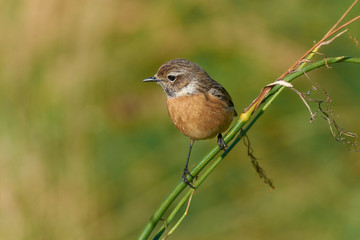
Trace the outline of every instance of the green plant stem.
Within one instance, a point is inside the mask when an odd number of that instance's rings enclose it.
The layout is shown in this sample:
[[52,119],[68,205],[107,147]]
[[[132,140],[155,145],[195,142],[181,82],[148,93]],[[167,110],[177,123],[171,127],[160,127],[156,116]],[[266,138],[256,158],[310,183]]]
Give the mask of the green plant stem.
[[[240,133],[222,155],[211,164],[211,165],[205,172],[196,182],[196,187],[199,187],[201,184],[210,174],[217,166],[235,146],[241,139],[251,127],[255,122],[258,117],[260,117],[263,112],[262,109],[253,119],[242,132],[241,130]],[[189,199],[192,192],[192,190],[189,190],[178,203],[166,220],[166,225],[167,225],[173,220],[176,215]],[[153,239],[158,240],[165,230],[165,225],[163,225],[159,230],[156,235]]]
[[[181,192],[185,189],[186,186],[181,180],[163,201],[145,226],[138,239],[147,239],[155,227],[162,216],[165,212],[175,200]],[[290,74],[283,78],[284,81],[290,82],[305,73],[326,65],[329,65],[341,62],[360,64],[360,58],[346,57],[333,57],[310,64],[302,69]],[[264,100],[264,101],[268,100],[258,112],[244,132],[245,133],[259,118],[276,98],[284,88],[283,86],[275,86]],[[218,146],[215,146],[209,153],[205,155],[195,167],[191,171],[191,173],[195,178],[200,172],[217,154],[220,150]],[[207,170],[197,181],[197,188],[222,160],[233,147],[239,142],[240,138],[238,136],[235,141],[229,146],[228,150],[221,155]],[[239,119],[233,127],[232,127],[224,138],[225,142],[229,143],[247,122]],[[184,200],[180,201],[175,209],[177,210],[171,214],[172,220],[176,213],[180,211],[181,207],[186,201],[190,195],[186,194],[183,198]]]

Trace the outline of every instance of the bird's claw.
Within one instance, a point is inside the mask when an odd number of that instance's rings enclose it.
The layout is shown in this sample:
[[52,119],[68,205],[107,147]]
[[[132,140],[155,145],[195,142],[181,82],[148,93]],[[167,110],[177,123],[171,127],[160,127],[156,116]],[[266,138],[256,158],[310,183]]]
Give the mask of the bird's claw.
[[[185,168],[182,175],[182,180],[185,184],[194,189],[196,188],[191,184],[191,182],[194,177],[192,176],[187,168]],[[190,182],[187,178],[187,174],[188,175],[191,177],[191,181]]]
[[218,139],[217,141],[218,145],[221,150],[225,151],[227,146],[221,134],[218,135]]

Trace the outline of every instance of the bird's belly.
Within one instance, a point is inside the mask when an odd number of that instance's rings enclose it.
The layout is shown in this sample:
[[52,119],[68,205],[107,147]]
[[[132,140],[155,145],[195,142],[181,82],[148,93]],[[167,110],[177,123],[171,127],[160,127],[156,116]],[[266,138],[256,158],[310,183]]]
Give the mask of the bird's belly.
[[191,95],[172,98],[167,98],[167,104],[170,117],[177,129],[185,135],[195,140],[201,139],[205,139],[214,137],[218,134],[223,132],[228,128],[232,121],[233,117],[233,112],[226,104],[226,103],[210,95],[206,97],[204,94],[197,94],[195,95]]

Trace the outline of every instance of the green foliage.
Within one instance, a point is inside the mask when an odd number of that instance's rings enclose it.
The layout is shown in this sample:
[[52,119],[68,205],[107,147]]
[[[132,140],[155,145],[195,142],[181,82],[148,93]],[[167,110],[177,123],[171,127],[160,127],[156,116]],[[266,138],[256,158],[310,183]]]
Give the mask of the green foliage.
[[[223,84],[233,97],[238,113],[247,106],[263,86],[271,82],[320,37],[349,4],[341,1],[308,1],[174,1],[77,1],[63,0],[47,1],[33,0],[29,1],[4,1],[0,9],[0,184],[0,239],[134,239],[167,192],[179,181],[186,156],[188,140],[173,127],[166,113],[165,96],[160,88],[143,84],[141,80],[154,74],[162,63],[178,56],[197,62],[215,79]],[[358,153],[348,152],[346,148],[332,139],[326,122],[319,120],[313,124],[308,124],[308,114],[304,106],[294,94],[288,90],[253,128],[249,136],[256,155],[269,176],[273,179],[277,189],[271,194],[258,178],[246,156],[246,149],[240,143],[195,195],[190,210],[191,218],[186,218],[172,238],[185,239],[191,233],[194,239],[272,239],[356,239],[360,237],[358,213],[360,208]],[[311,79],[321,84],[333,98],[333,107],[342,126],[359,133],[359,99],[358,66],[336,66],[331,69],[310,73]],[[360,56],[359,48],[344,35],[330,46],[322,49],[328,56],[347,55]],[[192,153],[191,166],[215,144],[215,140],[196,142]],[[358,21],[350,27],[350,35],[360,38]],[[306,91],[311,87],[306,78],[294,83]]]

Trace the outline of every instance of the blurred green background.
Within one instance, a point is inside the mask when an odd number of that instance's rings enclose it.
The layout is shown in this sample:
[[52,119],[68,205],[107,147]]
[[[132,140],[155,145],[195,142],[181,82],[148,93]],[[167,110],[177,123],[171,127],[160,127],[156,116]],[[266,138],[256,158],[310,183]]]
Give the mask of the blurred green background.
[[[87,0],[14,0],[0,2],[0,237],[5,240],[28,239],[135,239],[160,202],[180,179],[188,148],[188,138],[178,132],[168,118],[163,90],[155,84],[144,84],[141,80],[154,74],[162,63],[174,58],[186,58],[199,64],[216,80],[222,83],[232,96],[238,113],[248,106],[263,86],[273,81],[283,72],[334,24],[352,1],[306,0],[243,1],[227,0],[223,1],[203,0],[189,1]],[[277,187],[272,193],[260,180],[251,165],[243,144],[239,144],[194,195],[189,215],[170,239],[360,239],[360,153],[349,152],[346,147],[333,139],[325,121],[320,119],[310,125],[307,109],[294,93],[286,90],[248,133],[259,162]],[[333,98],[333,106],[338,124],[347,129],[360,134],[360,69],[358,65],[338,64],[331,69],[324,68],[310,73],[311,79],[321,84]],[[328,56],[350,55],[360,57],[360,48],[345,34],[321,51]],[[191,167],[217,142],[213,140],[195,142],[190,163]],[[294,82],[296,87],[304,91],[311,89],[311,83],[303,77]],[[350,36],[360,39],[360,21],[350,26]],[[360,10],[359,4],[350,14],[353,18]]]

